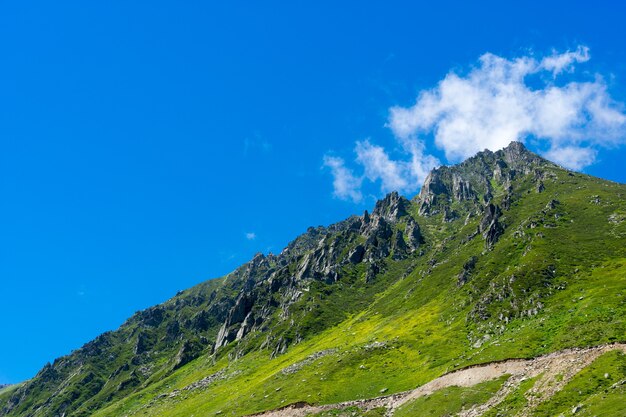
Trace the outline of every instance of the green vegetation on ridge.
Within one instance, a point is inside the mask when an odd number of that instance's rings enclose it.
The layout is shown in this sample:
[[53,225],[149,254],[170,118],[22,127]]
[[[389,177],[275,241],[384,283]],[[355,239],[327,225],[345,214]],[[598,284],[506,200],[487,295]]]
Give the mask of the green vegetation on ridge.
[[[310,229],[279,256],[258,257],[229,275],[183,292],[164,304],[138,313],[116,332],[107,333],[71,355],[59,359],[19,389],[0,395],[0,416],[47,415],[47,410],[67,411],[67,416],[140,416],[247,415],[296,403],[327,404],[413,389],[449,371],[474,364],[510,358],[529,358],[565,348],[626,341],[626,186],[567,171],[514,147],[505,152],[481,154],[458,166],[442,169],[412,202],[394,196],[386,198],[371,215],[355,217],[326,229]],[[460,179],[468,182],[466,195],[454,188]],[[518,395],[505,402],[513,409],[521,403]],[[617,393],[605,401],[624,400],[623,393]]]

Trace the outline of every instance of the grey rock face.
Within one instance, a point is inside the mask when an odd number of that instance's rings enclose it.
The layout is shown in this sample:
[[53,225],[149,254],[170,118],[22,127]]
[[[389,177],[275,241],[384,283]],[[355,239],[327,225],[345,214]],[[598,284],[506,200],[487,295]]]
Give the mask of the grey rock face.
[[512,142],[509,146],[496,152],[486,150],[460,164],[451,167],[443,166],[435,169],[428,175],[418,197],[419,209],[420,215],[431,216],[443,212],[449,216],[450,211],[445,211],[453,202],[463,202],[473,204],[479,209],[480,201],[487,203],[492,200],[494,192],[494,183],[503,189],[509,189],[512,180],[519,175],[535,174],[538,192],[543,191],[544,187],[542,180],[542,167],[555,165],[529,151],[520,142]]
[[348,259],[350,263],[355,264],[360,263],[363,259],[365,252],[364,246],[362,245],[358,245],[353,249],[351,250],[348,256]]
[[402,217],[408,214],[407,210],[410,205],[409,201],[394,191],[390,193],[382,200],[378,201],[372,214],[373,217],[379,217],[384,219],[389,222],[394,222],[398,220]]
[[453,198],[458,201],[469,200],[474,199],[476,196],[469,181],[465,181],[460,175],[454,174],[452,178],[453,183],[452,190],[453,194]]
[[482,233],[487,248],[491,248],[495,243],[504,231],[504,226],[498,221],[502,213],[499,207],[490,203],[485,206],[484,213],[479,226],[479,232]]
[[[393,253],[393,259],[403,259],[419,248],[424,241],[419,225],[409,214],[412,202],[394,192],[377,202],[371,214],[366,211],[362,216],[354,216],[344,221],[328,227],[309,228],[306,233],[288,245],[281,254],[264,256],[259,254],[235,273],[246,282],[234,304],[230,306],[215,340],[215,349],[245,338],[247,334],[263,327],[267,319],[278,309],[285,320],[289,317],[289,307],[299,300],[311,281],[320,281],[330,285],[341,279],[342,267],[367,262],[364,279],[365,283],[372,282],[385,268],[385,260]],[[267,340],[265,347],[273,347],[275,354],[279,354],[287,348],[289,341],[283,338]],[[402,230],[395,226],[401,222],[404,226]]]
[[422,243],[424,243],[424,239],[421,232],[420,228],[413,218],[408,218],[407,221],[405,231],[405,237],[407,241],[409,248],[413,251],[417,250]]
[[471,277],[472,272],[475,268],[478,257],[472,256],[468,261],[463,264],[463,269],[457,278],[457,285],[460,286],[464,285]]
[[[290,306],[297,302],[313,281],[331,284],[341,280],[344,267],[366,263],[364,278],[366,284],[374,281],[378,275],[385,271],[387,259],[400,260],[409,256],[424,244],[424,238],[417,220],[410,214],[415,205],[394,191],[377,202],[371,214],[366,211],[362,216],[353,216],[342,222],[326,227],[312,227],[288,245],[279,255],[258,256],[236,272],[246,283],[232,305],[228,306],[214,346],[219,348],[233,342],[243,340],[249,333],[263,329],[266,322],[277,310],[284,321],[289,318]],[[484,151],[454,167],[441,167],[433,170],[428,176],[416,200],[419,216],[442,215],[443,222],[451,222],[463,217],[480,216],[480,222],[475,233],[466,239],[482,234],[487,249],[491,249],[504,231],[502,208],[493,202],[493,195],[504,192],[502,207],[507,211],[512,201],[511,182],[517,175],[534,173],[541,179],[542,166],[549,163],[528,151],[522,144],[515,142],[499,152]],[[285,350],[291,341],[282,336],[268,338],[264,346],[272,349],[276,355]],[[473,265],[470,259],[459,275],[458,282],[462,286],[470,277]],[[196,326],[201,327],[203,322],[199,317]]]
[[196,358],[203,352],[204,344],[197,340],[185,340],[181,346],[175,358],[174,368],[178,368],[186,364],[192,360]]

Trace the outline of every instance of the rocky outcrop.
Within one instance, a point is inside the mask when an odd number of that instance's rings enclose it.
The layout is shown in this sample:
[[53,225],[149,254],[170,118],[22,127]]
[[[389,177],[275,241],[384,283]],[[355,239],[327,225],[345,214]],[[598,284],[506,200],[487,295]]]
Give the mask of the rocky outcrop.
[[138,335],[137,340],[134,351],[135,355],[139,355],[148,351],[154,344],[154,338],[150,336],[147,332],[140,332]]
[[[363,279],[366,284],[371,282],[386,269],[386,259],[400,260],[405,258],[418,249],[424,242],[419,224],[410,214],[412,203],[394,191],[376,203],[371,214],[366,211],[362,216],[353,216],[344,221],[328,227],[309,228],[306,233],[288,245],[286,249],[277,256],[272,255],[265,257],[259,254],[249,263],[240,269],[239,276],[247,282],[226,315],[215,340],[214,347],[218,349],[230,343],[244,339],[248,334],[264,327],[267,320],[277,309],[285,320],[289,315],[289,307],[300,299],[311,281],[319,281],[331,285],[341,279],[343,268],[349,265],[367,263]],[[274,352],[279,355],[288,345],[290,340],[278,338],[268,341],[265,347],[274,346]]]
[[469,260],[464,263],[462,271],[459,274],[457,278],[457,286],[461,286],[468,282],[476,266],[476,263],[478,259],[476,256],[472,256]]
[[[509,146],[496,152],[486,150],[460,164],[451,167],[443,166],[435,169],[428,175],[417,199],[420,215],[431,216],[442,213],[450,220],[450,206],[454,203],[461,203],[470,208],[474,207],[480,210],[480,202],[487,203],[491,201],[495,191],[494,187],[500,190],[509,190],[512,180],[522,175],[533,175],[537,191],[541,192],[544,188],[544,169],[549,166],[556,167],[552,163],[527,150],[521,142],[512,142]],[[510,206],[510,194],[506,206]]]
[[490,203],[485,206],[483,216],[479,225],[479,231],[485,240],[485,246],[488,248],[492,248],[504,231],[504,227],[499,220],[502,213],[499,207]]
[[174,369],[181,367],[199,356],[203,351],[207,341],[203,341],[195,339],[189,339],[184,341],[176,355],[174,365]]
[[[246,283],[237,296],[233,305],[229,306],[213,345],[218,349],[230,343],[242,340],[250,333],[263,328],[268,318],[278,310],[280,318],[287,320],[290,306],[297,302],[313,280],[330,285],[340,281],[345,267],[365,263],[363,280],[366,286],[387,270],[387,261],[405,259],[415,252],[425,243],[417,217],[413,217],[412,212],[422,216],[441,215],[443,223],[480,216],[476,231],[465,240],[482,235],[487,250],[493,248],[505,229],[501,211],[509,209],[514,199],[511,183],[520,175],[532,175],[538,185],[544,178],[544,168],[548,162],[530,152],[520,143],[515,142],[498,152],[484,151],[457,166],[435,168],[428,176],[414,204],[396,192],[390,193],[377,202],[371,213],[365,211],[362,216],[354,216],[328,227],[312,227],[291,243],[278,255],[258,255],[237,273]],[[272,346],[277,354],[286,349],[289,339],[277,337],[268,340],[268,347]],[[470,279],[473,265],[470,259],[458,277],[458,284],[462,285]],[[195,326],[202,327],[203,320],[199,316]]]
[[377,218],[382,218],[389,222],[396,222],[402,217],[407,215],[410,204],[409,200],[401,196],[395,191],[386,195],[384,199],[378,201],[375,206],[372,217]]

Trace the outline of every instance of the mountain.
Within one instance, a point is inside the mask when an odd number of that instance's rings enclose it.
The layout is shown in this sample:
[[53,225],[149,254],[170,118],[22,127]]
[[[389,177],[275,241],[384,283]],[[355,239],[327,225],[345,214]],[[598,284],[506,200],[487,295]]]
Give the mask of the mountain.
[[484,151],[458,165],[434,169],[412,201],[393,192],[377,202],[373,210],[327,227],[311,227],[278,254],[259,255],[229,274],[181,292],[163,304],[138,312],[115,331],[104,333],[79,349],[45,366],[33,379],[0,391],[0,416],[173,416],[248,415],[278,409],[273,415],[480,415],[623,415],[626,391],[626,186],[567,170],[527,150],[521,143],[514,142],[500,152]]

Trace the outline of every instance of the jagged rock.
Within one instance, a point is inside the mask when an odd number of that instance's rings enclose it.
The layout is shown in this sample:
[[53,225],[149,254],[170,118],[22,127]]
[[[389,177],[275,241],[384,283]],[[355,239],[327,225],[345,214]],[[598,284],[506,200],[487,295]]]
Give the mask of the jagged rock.
[[545,209],[548,210],[554,210],[560,203],[558,200],[552,199],[546,205]]
[[502,199],[501,203],[500,205],[503,210],[509,210],[513,201],[513,188],[510,183],[507,182],[506,186],[505,187],[505,193],[506,193]]
[[[283,320],[289,318],[289,307],[302,296],[304,287],[309,280],[316,280],[331,285],[341,279],[342,266],[366,261],[370,264],[366,271],[366,282],[371,282],[383,269],[383,261],[393,252],[395,260],[406,257],[423,243],[419,225],[408,213],[411,202],[395,193],[391,193],[379,201],[371,214],[366,211],[362,216],[355,216],[327,228],[309,228],[305,234],[292,243],[276,257],[257,255],[237,273],[246,284],[224,318],[213,346],[218,349],[234,341],[242,340],[256,328],[260,328],[276,309],[280,311],[279,315]],[[275,354],[280,354],[291,342],[291,338],[271,341]],[[199,315],[191,325],[201,326],[204,322]],[[404,222],[404,233],[394,225],[399,222]]]
[[443,210],[442,221],[445,223],[451,222],[458,218],[458,215],[453,210],[446,206],[444,206]]
[[199,356],[203,350],[204,346],[202,344],[199,340],[185,340],[182,344],[175,358],[174,369],[176,369],[188,363]]
[[153,307],[142,311],[138,313],[140,320],[142,320],[144,325],[149,326],[155,327],[159,325],[164,319],[165,313],[163,309],[159,307]]
[[227,321],[221,327],[216,337],[216,341],[214,347],[214,351],[221,347],[225,346],[229,343],[235,340],[236,336],[236,330],[229,329]]
[[154,342],[148,335],[148,334],[144,332],[140,332],[138,335],[134,350],[135,355],[139,355],[149,350],[152,346]]
[[402,232],[399,229],[395,234],[395,236],[392,245],[393,254],[393,258],[397,260],[405,258],[407,254],[408,247],[404,240]]
[[203,310],[198,313],[192,318],[191,322],[191,326],[194,330],[199,331],[207,331],[212,323],[211,317],[207,311]]
[[545,189],[545,187],[543,181],[539,181],[536,188],[537,192],[540,193],[544,191]]
[[412,251],[418,249],[421,244],[424,243],[424,239],[421,233],[421,229],[417,223],[413,218],[409,217],[406,224],[405,233],[406,238],[409,246]]
[[475,194],[473,193],[471,185],[469,181],[465,181],[459,174],[454,174],[452,180],[452,184],[453,198],[458,201],[469,200],[475,198]]
[[237,339],[237,335],[239,332],[239,328],[233,328],[236,326],[247,318],[255,301],[255,298],[253,292],[242,292],[237,299],[236,303],[231,309],[217,336],[215,344],[216,349],[225,345]]
[[498,206],[490,203],[485,206],[483,217],[479,226],[479,230],[485,240],[486,247],[491,248],[495,243],[504,231],[504,228],[498,219],[501,215],[501,211]]
[[252,316],[252,311],[250,311],[246,316],[243,321],[235,337],[235,340],[240,340],[251,330],[254,323],[254,319]]
[[532,169],[537,165],[544,165],[557,166],[550,162],[527,150],[527,149],[521,142],[513,141],[508,146],[497,153],[501,155],[505,162],[514,169],[522,172],[526,175],[532,172]]
[[[479,199],[483,198],[483,203],[489,203],[493,198],[492,180],[505,189],[509,189],[512,180],[521,174],[534,174],[540,180],[547,176],[546,171],[536,168],[555,165],[530,152],[520,142],[512,142],[508,147],[496,152],[486,150],[469,159],[459,165],[451,167],[443,166],[435,169],[429,173],[419,194],[416,199],[419,204],[419,214],[425,216],[432,216],[450,208],[450,204],[456,202],[464,203],[469,207],[473,204],[479,205]],[[511,196],[509,196],[505,209],[511,205]]]
[[380,266],[375,263],[370,263],[366,272],[365,278],[365,282],[368,283],[372,282],[375,278],[381,271],[381,270]]
[[180,325],[178,321],[174,320],[168,324],[166,328],[166,336],[169,341],[176,339],[180,334]]
[[390,240],[393,234],[392,228],[386,220],[382,217],[376,216],[372,216],[372,219],[363,232],[366,239],[365,245],[366,251],[365,257],[368,261],[373,262],[378,259],[387,257],[390,253]]
[[243,292],[238,297],[234,307],[231,309],[228,320],[232,323],[239,323],[243,321],[254,303],[254,299],[249,292]]
[[419,213],[421,215],[428,215],[437,214],[433,212],[433,208],[438,201],[439,197],[438,196],[447,194],[447,188],[444,182],[442,175],[439,175],[439,170],[433,170],[427,177],[420,191],[418,198],[420,202]]
[[330,284],[332,284],[338,281],[340,277],[337,268],[333,268],[328,271],[328,272],[323,279],[325,283]]
[[363,259],[365,252],[363,245],[358,245],[353,249],[351,250],[348,256],[348,259],[350,263],[355,264],[360,263]]
[[390,222],[394,222],[408,214],[407,208],[410,206],[410,202],[406,198],[401,196],[395,191],[386,195],[384,199],[378,201],[372,214],[373,217],[381,217]]
[[284,353],[287,349],[288,345],[284,338],[280,338],[276,344],[276,346],[270,355],[271,358],[273,358]]
[[460,286],[464,285],[469,280],[474,269],[476,265],[478,258],[473,255],[468,261],[464,263],[463,268],[461,272],[457,278],[457,285]]

